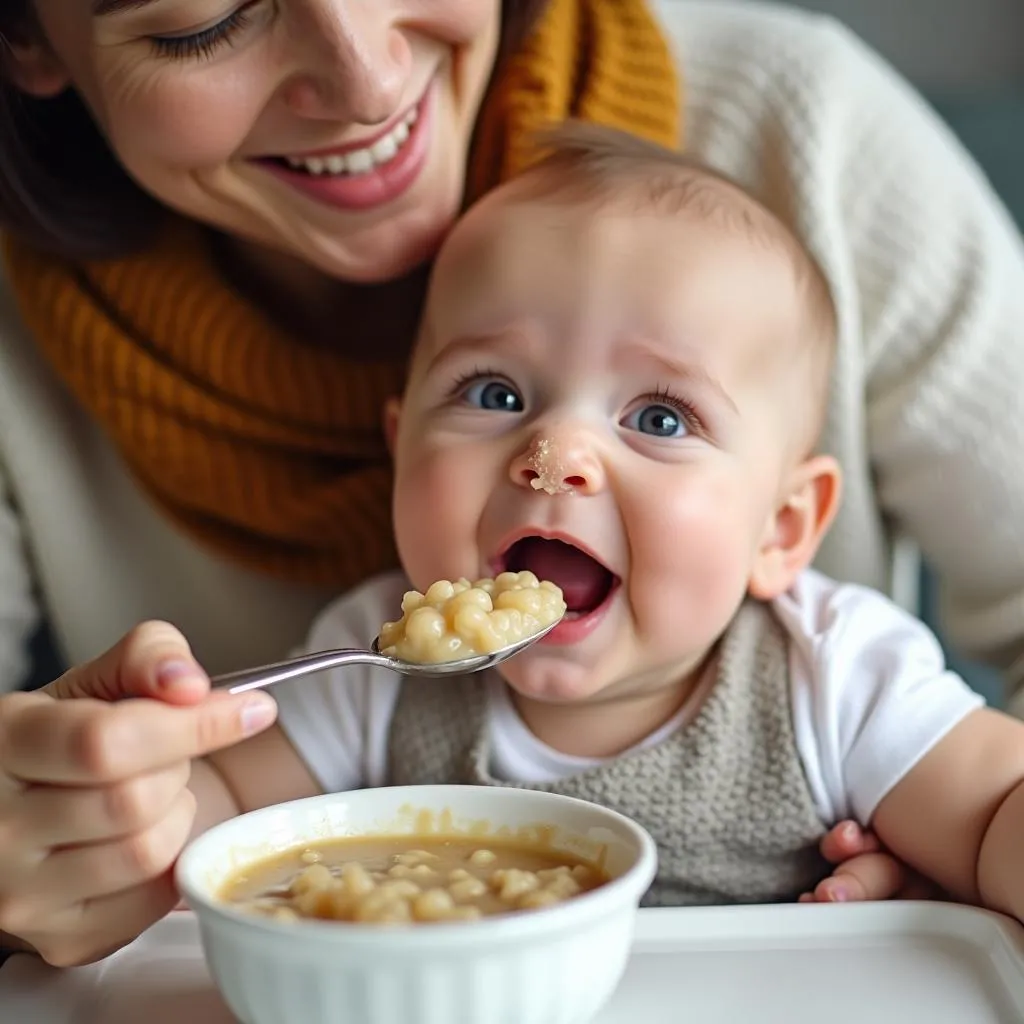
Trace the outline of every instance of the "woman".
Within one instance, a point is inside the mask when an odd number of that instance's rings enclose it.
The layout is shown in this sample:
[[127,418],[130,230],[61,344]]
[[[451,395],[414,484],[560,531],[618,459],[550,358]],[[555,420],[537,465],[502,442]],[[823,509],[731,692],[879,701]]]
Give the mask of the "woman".
[[[849,495],[819,566],[834,575],[893,589],[892,538],[902,529],[919,542],[942,575],[957,636],[1007,666],[1023,651],[1024,551],[1013,530],[1024,514],[1024,484],[1013,470],[1023,440],[1024,254],[1009,219],[958,145],[900,80],[831,21],[760,5],[666,1],[655,23],[639,0],[549,0],[537,20],[527,0],[332,0],[23,0],[5,5],[0,31],[8,42],[0,133],[0,209],[9,232],[0,378],[0,471],[8,494],[0,534],[0,680],[11,689],[22,671],[26,638],[42,604],[74,669],[45,693],[0,698],[0,862],[0,926],[59,964],[89,959],[127,940],[174,901],[165,869],[192,821],[187,805],[176,808],[175,835],[155,834],[153,817],[186,755],[238,739],[244,726],[235,702],[202,700],[207,682],[178,631],[152,624],[90,661],[143,618],[173,620],[211,672],[273,657],[297,640],[326,596],[389,564],[387,464],[379,424],[381,402],[398,388],[431,254],[463,203],[523,165],[531,129],[568,115],[607,122],[694,151],[759,194],[804,237],[828,277],[839,313],[841,339],[826,444],[844,460]],[[850,862],[834,895],[883,897],[894,891],[896,865],[877,854]],[[179,742],[172,751],[146,745],[146,721],[174,714]],[[89,891],[62,886],[68,856],[97,865]],[[833,860],[858,852],[871,838],[834,834]],[[105,702],[144,693],[181,707]],[[96,785],[68,787],[85,766]]]

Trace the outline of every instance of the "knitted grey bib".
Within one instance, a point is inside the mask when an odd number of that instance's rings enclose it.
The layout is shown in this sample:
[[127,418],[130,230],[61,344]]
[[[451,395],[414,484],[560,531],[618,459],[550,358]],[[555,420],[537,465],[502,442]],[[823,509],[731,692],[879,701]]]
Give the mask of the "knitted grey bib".
[[645,905],[702,905],[792,900],[826,876],[829,870],[817,849],[826,827],[815,809],[793,735],[786,636],[767,606],[748,601],[741,609],[722,640],[715,684],[694,720],[654,747],[633,752],[569,778],[546,784],[512,784],[491,776],[484,686],[472,676],[433,681],[403,681],[390,728],[388,783],[398,785],[449,783],[512,786],[563,794],[596,802],[632,817],[649,830],[658,845],[659,875],[645,898]]

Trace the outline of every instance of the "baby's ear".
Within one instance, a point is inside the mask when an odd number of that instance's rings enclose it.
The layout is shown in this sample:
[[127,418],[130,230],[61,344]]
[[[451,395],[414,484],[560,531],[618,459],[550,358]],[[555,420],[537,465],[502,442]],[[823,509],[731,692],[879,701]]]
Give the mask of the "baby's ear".
[[773,599],[788,590],[799,574],[810,565],[838,509],[841,490],[841,470],[835,459],[829,456],[815,456],[801,463],[792,471],[780,504],[767,524],[764,539],[756,557],[747,590],[753,598],[766,601]]
[[392,397],[386,401],[383,414],[384,420],[384,432],[389,454],[394,458],[402,406],[400,398]]
[[70,84],[70,77],[63,64],[43,38],[40,30],[31,28],[31,34],[27,33],[5,41],[2,58],[3,72],[18,89],[38,99],[52,98],[65,91]]

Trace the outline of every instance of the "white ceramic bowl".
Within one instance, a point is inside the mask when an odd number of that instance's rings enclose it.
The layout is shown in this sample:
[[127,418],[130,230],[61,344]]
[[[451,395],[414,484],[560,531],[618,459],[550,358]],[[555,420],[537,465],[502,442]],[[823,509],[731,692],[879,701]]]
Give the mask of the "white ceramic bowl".
[[[465,786],[418,786],[365,790],[306,799],[249,813],[217,826],[191,843],[179,858],[176,871],[179,888],[198,917],[207,964],[226,1002],[243,1024],[583,1024],[594,1017],[616,988],[628,959],[637,907],[656,872],[656,847],[648,833],[631,820],[594,804],[549,794],[514,789]],[[290,925],[233,910],[217,898],[226,880],[241,866],[296,846],[334,837],[423,832],[425,818],[439,823],[439,832],[467,831],[486,842],[486,829],[554,826],[553,846],[592,859],[604,851],[610,883],[551,907],[470,922],[393,927],[309,920]]]

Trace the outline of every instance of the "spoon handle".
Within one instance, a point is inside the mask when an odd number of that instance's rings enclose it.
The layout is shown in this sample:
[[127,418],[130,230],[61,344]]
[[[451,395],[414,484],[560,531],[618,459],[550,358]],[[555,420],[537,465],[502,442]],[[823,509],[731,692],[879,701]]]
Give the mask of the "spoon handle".
[[300,656],[271,664],[215,676],[210,680],[213,687],[222,688],[233,694],[272,685],[287,680],[334,668],[357,664],[372,665],[387,668],[394,667],[391,659],[367,650],[355,649],[341,649]]

